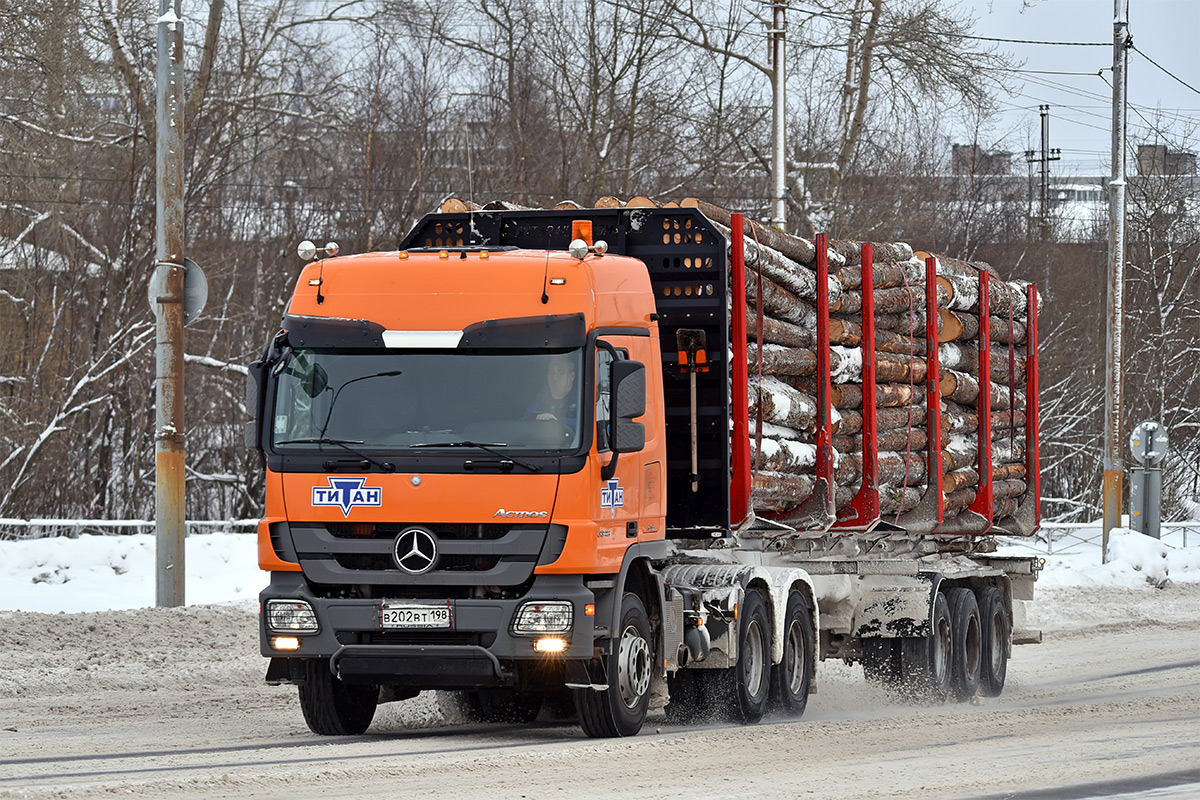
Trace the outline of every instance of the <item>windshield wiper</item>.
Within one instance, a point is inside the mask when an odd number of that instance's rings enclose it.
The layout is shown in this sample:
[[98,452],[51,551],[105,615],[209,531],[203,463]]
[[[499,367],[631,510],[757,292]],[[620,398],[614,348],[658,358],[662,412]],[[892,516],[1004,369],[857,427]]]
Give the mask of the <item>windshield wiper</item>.
[[[349,445],[358,444],[364,444],[363,440],[353,440],[335,439],[327,437],[314,437],[280,441],[274,444],[279,445],[302,444],[331,444],[341,447],[360,459],[363,463],[363,468],[374,465],[386,472],[395,472],[395,465],[390,462],[377,461]],[[335,470],[337,466],[336,462],[327,461],[322,465],[326,469]]]
[[481,443],[468,440],[456,440],[456,441],[422,443],[409,445],[410,448],[431,448],[466,447],[478,449],[521,466],[533,472],[539,472],[542,468],[538,465],[529,463],[492,448],[508,447],[507,443]]

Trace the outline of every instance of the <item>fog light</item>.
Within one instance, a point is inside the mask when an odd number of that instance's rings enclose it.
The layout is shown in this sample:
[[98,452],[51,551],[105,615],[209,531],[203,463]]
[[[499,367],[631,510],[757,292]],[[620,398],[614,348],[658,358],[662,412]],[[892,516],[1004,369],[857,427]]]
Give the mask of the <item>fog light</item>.
[[274,649],[285,651],[294,651],[299,649],[300,645],[300,641],[298,637],[290,636],[280,636],[271,638],[271,644]]
[[565,651],[567,644],[564,639],[556,637],[549,637],[536,640],[534,644],[534,650],[538,652],[547,653],[560,653]]
[[306,601],[288,600],[268,600],[266,604],[267,624],[269,629],[276,632],[316,632],[318,628],[317,618],[310,604]]
[[573,616],[572,604],[566,601],[550,601],[546,602],[527,602],[520,607],[514,619],[513,627],[514,633],[527,634],[569,632],[572,628]]

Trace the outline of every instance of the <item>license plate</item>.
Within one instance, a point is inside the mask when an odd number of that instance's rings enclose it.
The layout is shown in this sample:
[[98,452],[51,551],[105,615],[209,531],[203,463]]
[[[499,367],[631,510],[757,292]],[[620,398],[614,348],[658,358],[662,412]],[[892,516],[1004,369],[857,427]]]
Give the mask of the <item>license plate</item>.
[[381,628],[386,629],[423,629],[450,628],[452,624],[452,616],[450,607],[446,605],[431,605],[384,603],[381,608]]

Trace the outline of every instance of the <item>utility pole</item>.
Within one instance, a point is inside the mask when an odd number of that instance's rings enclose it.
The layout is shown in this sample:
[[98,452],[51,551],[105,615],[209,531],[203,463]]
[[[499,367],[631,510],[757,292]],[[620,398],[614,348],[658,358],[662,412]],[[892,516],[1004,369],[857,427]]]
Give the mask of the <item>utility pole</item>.
[[1109,185],[1110,219],[1108,262],[1106,381],[1102,535],[1102,561],[1107,561],[1107,547],[1111,530],[1121,523],[1123,471],[1121,449],[1123,445],[1121,434],[1122,393],[1123,298],[1125,190],[1126,84],[1127,52],[1131,42],[1128,19],[1128,0],[1114,0],[1113,55],[1112,152],[1112,174]]
[[1027,163],[1039,162],[1040,182],[1040,203],[1039,210],[1040,224],[1039,228],[1041,241],[1049,240],[1050,226],[1049,187],[1049,162],[1060,160],[1060,148],[1049,149],[1049,105],[1039,105],[1041,120],[1041,143],[1040,156],[1031,150],[1026,151]]
[[181,0],[160,0],[160,15],[157,22],[156,209],[156,260],[150,284],[150,300],[156,316],[155,383],[156,415],[155,449],[156,463],[156,605],[160,607],[181,606],[184,602],[185,572],[184,566],[185,518],[183,348],[185,271],[184,260],[184,173],[182,96],[183,88],[183,48]]
[[768,38],[773,96],[772,111],[772,212],[771,225],[781,230],[786,229],[786,184],[785,121],[786,99],[785,91],[786,65],[785,45],[786,27],[786,0],[772,0],[772,26],[768,33]]

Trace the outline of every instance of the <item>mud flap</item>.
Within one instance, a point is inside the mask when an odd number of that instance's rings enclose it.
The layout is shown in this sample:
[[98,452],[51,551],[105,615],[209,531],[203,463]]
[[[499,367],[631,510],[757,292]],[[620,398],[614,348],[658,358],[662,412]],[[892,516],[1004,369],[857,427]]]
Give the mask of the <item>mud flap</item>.
[[865,638],[926,637],[932,634],[931,616],[933,600],[942,576],[929,573],[913,576],[883,575],[878,576],[866,575],[861,577],[862,596],[853,614],[854,637]]

